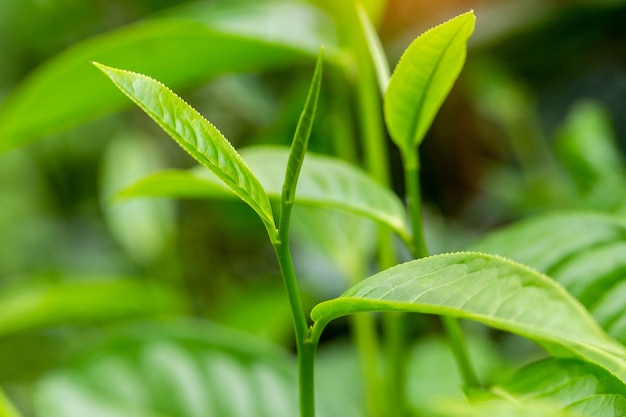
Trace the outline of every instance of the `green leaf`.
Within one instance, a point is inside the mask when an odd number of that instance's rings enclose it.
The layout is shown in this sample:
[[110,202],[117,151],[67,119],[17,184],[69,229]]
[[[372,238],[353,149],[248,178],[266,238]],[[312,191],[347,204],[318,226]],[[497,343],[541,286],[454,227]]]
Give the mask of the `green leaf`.
[[323,47],[319,53],[314,73],[304,107],[301,113],[292,142],[286,167],[282,189],[282,194],[281,225],[288,225],[289,221],[290,211],[294,201],[298,179],[305,156],[314,119],[322,80]]
[[463,66],[466,53],[466,44],[474,29],[475,17],[473,12],[467,12],[429,30],[414,40],[404,53],[392,74],[384,99],[384,115],[391,138],[405,154],[413,153],[415,147],[421,143],[436,114],[453,85]]
[[[297,204],[314,207],[332,208],[362,215],[375,220],[389,227],[408,241],[408,229],[406,224],[404,207],[398,197],[389,190],[379,184],[355,166],[331,157],[307,153],[302,169],[295,198]],[[147,196],[158,197],[200,197],[211,198],[227,196],[223,188],[216,184],[216,180],[205,172],[194,169],[189,171],[180,171],[172,170],[154,174],[143,179],[118,193],[118,197],[125,198]],[[289,153],[288,148],[273,146],[257,146],[238,150],[259,180],[270,197],[278,201],[281,195],[282,180]]]
[[163,314],[179,313],[185,309],[182,299],[170,289],[154,285],[149,285],[130,280],[112,280],[83,283],[68,283],[52,285],[23,285],[3,291],[0,297],[0,336],[52,326],[93,323],[135,317]]
[[570,112],[565,123],[558,132],[556,145],[562,159],[570,169],[570,173],[583,185],[603,177],[623,174],[623,162],[620,158],[620,151],[606,110],[598,103],[591,101],[581,101],[576,104]]
[[605,367],[624,380],[626,376],[626,349],[608,337],[580,304],[560,286],[547,277],[527,267],[496,256],[469,252],[434,256],[410,262],[388,269],[354,286],[339,298],[321,303],[312,310],[311,315],[318,335],[327,323],[335,318],[355,313],[373,311],[402,311],[444,315],[474,320],[490,326],[526,337],[540,344],[556,356],[576,356]]
[[372,59],[381,93],[384,97],[390,78],[390,73],[389,64],[377,32],[368,15],[363,4],[359,3],[356,6],[360,24]]
[[[35,415],[50,417],[79,417],[87,416],[110,417],[128,416],[135,417],[185,417],[208,416],[233,417],[292,417],[298,415],[296,363],[291,353],[245,334],[201,321],[176,321],[159,325],[132,326],[122,329],[109,339],[89,347],[75,357],[63,368],[39,380],[35,392]],[[347,411],[337,399],[345,400],[345,396],[325,396],[326,389],[320,384],[319,417],[357,417],[359,413]],[[329,399],[336,401],[329,405]]]
[[581,101],[574,106],[557,135],[555,143],[557,154],[578,187],[577,205],[597,210],[608,211],[615,211],[626,208],[626,177],[619,147],[612,129],[609,116],[604,108],[598,103],[591,101]]
[[626,294],[626,246],[623,241],[626,237],[626,221],[620,218],[596,213],[566,212],[543,215],[522,221],[493,233],[474,245],[474,249],[505,256],[528,265],[551,276],[583,303],[603,328],[622,343],[626,343],[626,313],[623,308],[623,298]]
[[322,43],[326,46],[328,60],[336,60],[338,55],[332,21],[320,10],[309,4],[284,0],[259,2],[200,2],[184,5],[162,14],[154,19],[140,22],[76,44],[39,67],[13,92],[0,109],[0,150],[22,145],[27,142],[72,127],[125,106],[127,102],[117,95],[88,63],[95,61],[152,75],[175,89],[196,85],[220,74],[285,67],[303,63],[316,55]]
[[305,281],[307,276],[311,277],[309,285],[314,286],[317,294],[321,294],[326,298],[342,292],[347,289],[346,283],[355,283],[361,280],[368,270],[370,261],[376,252],[377,236],[377,228],[375,223],[367,218],[342,211],[330,210],[319,208],[300,206],[293,211],[290,229],[293,241],[296,245],[295,256],[302,259],[296,259],[298,276]]
[[[103,213],[112,235],[132,259],[145,264],[162,257],[166,248],[169,247],[176,230],[176,221],[173,201],[148,199],[129,201],[114,205],[106,204],[106,199],[103,199]],[[129,132],[113,139],[107,144],[103,158],[100,179],[102,195],[107,196],[122,187],[130,184],[145,175],[166,166],[166,160],[162,148],[158,147],[156,142],[144,137],[140,134]]]
[[161,83],[147,76],[104,66],[100,64],[95,64],[112,80],[114,84],[154,120],[188,153],[222,180],[233,192],[256,212],[263,222],[272,241],[276,235],[276,229],[269,199],[262,186],[237,152],[219,130],[179,97]]
[[584,416],[592,416],[621,417],[626,411],[626,385],[616,377],[600,367],[575,359],[557,359],[552,358],[539,361],[526,366],[519,371],[506,383],[491,390],[507,399],[513,399],[519,403],[548,403]]

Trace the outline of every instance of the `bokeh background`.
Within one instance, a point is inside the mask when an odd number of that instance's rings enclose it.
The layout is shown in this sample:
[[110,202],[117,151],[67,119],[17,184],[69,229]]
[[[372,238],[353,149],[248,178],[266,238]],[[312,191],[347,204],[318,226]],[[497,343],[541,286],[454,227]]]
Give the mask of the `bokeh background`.
[[[421,152],[428,238],[432,253],[462,249],[488,230],[532,214],[557,209],[586,208],[623,213],[626,205],[615,187],[623,183],[622,155],[626,145],[626,2],[615,0],[453,0],[429,1],[393,0],[369,3],[392,68],[410,41],[428,28],[472,8],[477,16],[477,27],[469,46],[466,67],[430,130]],[[292,349],[291,324],[272,252],[260,223],[248,208],[233,201],[171,200],[157,199],[115,203],[110,196],[137,178],[156,169],[193,167],[194,163],[141,112],[128,106],[122,110],[57,128],[11,146],[0,154],[0,317],[8,317],[34,293],[65,284],[100,283],[125,277],[174,289],[163,296],[164,316],[198,317],[251,333]],[[167,0],[1,0],[0,5],[0,109],[11,108],[13,98],[45,65],[94,37],[104,36],[155,16],[168,17],[172,10],[191,2]],[[221,129],[237,148],[257,144],[289,144],[314,62],[311,58],[260,70],[251,69],[208,77],[199,76],[177,91]],[[0,326],[0,380],[22,404],[29,404],[31,386],[46,372],[70,359],[87,339],[98,337],[117,319],[114,315],[84,322],[60,319],[48,324],[23,316],[19,333]],[[308,305],[341,293],[347,284],[341,278],[342,268],[310,242],[296,243],[296,253]],[[334,142],[343,140],[333,123],[333,117],[355,118],[349,78],[331,76],[325,86],[310,149],[323,153],[336,153]],[[328,343],[345,337],[345,322],[329,328]],[[392,168],[393,189],[403,195],[401,169]],[[74,100],[72,94],[49,97],[45,105]],[[398,167],[399,156],[389,141],[392,167]],[[331,1],[311,1],[316,7],[332,11]],[[67,299],[91,304],[93,297],[76,295]],[[348,237],[342,249],[349,253],[356,241]],[[63,298],[47,306],[62,312]],[[12,141],[0,135],[0,143]],[[249,25],[263,24],[250,19]]]

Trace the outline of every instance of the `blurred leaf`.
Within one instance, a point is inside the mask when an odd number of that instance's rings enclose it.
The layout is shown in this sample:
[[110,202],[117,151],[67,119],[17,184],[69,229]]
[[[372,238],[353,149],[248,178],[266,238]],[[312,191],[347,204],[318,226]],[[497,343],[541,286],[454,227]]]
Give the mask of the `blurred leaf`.
[[20,417],[20,415],[17,411],[4,392],[0,388],[0,417]]
[[[221,294],[218,305],[211,308],[208,318],[217,323],[233,329],[240,330],[271,340],[279,344],[291,344],[293,335],[293,324],[288,301],[285,296],[285,291],[281,282],[277,280],[270,282],[264,282],[260,285],[247,286],[245,291],[237,291],[233,295]],[[258,320],[261,316],[264,320]]]
[[384,99],[384,113],[389,132],[392,138],[405,155],[414,153],[414,147],[421,143],[436,114],[460,72],[465,60],[467,41],[473,32],[475,19],[473,12],[467,12],[429,30],[414,40],[404,53],[392,74]]
[[364,7],[361,3],[358,3],[356,7],[362,32],[363,31],[374,66],[381,94],[384,95],[390,79],[390,73],[389,64],[377,32],[368,15]]
[[0,335],[4,335],[52,326],[82,324],[153,315],[181,313],[184,309],[184,302],[172,289],[125,279],[97,282],[48,285],[36,284],[27,285],[23,284],[3,291],[0,295]]
[[626,411],[626,387],[623,382],[607,371],[595,365],[575,359],[545,359],[526,366],[519,371],[506,383],[493,389],[495,394],[522,404],[527,403],[547,403],[572,412],[576,415],[599,417],[622,417]]
[[[388,226],[406,239],[408,234],[403,205],[397,196],[387,189],[381,186],[356,167],[331,157],[308,153],[303,164],[295,198],[297,204],[315,207],[332,208],[351,212],[371,218]],[[191,171],[182,171],[170,170],[152,175],[119,192],[118,196],[125,198],[144,196],[182,197],[223,197],[228,196],[221,186],[215,184],[215,178],[195,169]],[[272,146],[256,146],[238,150],[257,177],[270,197],[279,200],[282,190],[282,180],[288,156],[288,148]]]
[[[131,257],[137,261],[144,263],[152,261],[163,254],[163,250],[167,247],[175,232],[175,215],[173,202],[165,200],[146,199],[129,201],[114,205],[108,204],[104,200],[103,209],[105,217],[113,235],[127,251]],[[153,142],[136,134],[129,133],[113,139],[107,146],[103,159],[101,171],[101,194],[107,197],[115,191],[135,181],[140,177],[164,167],[166,163],[164,154]]]
[[598,103],[591,101],[582,101],[575,105],[557,136],[555,145],[557,152],[579,189],[579,200],[583,200],[583,204],[588,207],[606,211],[625,206],[626,190],[626,180],[623,161],[620,157],[620,150],[611,127],[610,119],[605,109]]
[[219,130],[179,97],[161,83],[147,76],[96,64],[115,84],[123,92],[166,131],[184,150],[223,181],[235,194],[255,211],[263,222],[272,241],[276,238],[276,228],[270,203],[263,187],[237,152]]
[[[185,417],[189,416],[252,417],[292,417],[298,414],[296,364],[292,355],[271,345],[238,332],[200,322],[173,322],[168,325],[131,327],[111,340],[86,351],[75,361],[64,369],[50,374],[39,383],[36,393],[35,410],[40,417],[108,416],[154,416]],[[319,405],[319,417],[355,417],[359,414],[347,412],[341,404],[330,406],[322,400]]]
[[[295,199],[298,204],[316,207],[324,207],[344,210],[371,218],[388,226],[404,238],[408,235],[403,205],[400,200],[393,192],[381,186],[358,168],[335,158],[308,153],[304,161]],[[272,194],[279,194],[281,189],[281,173],[286,163],[288,155],[285,148],[268,146],[258,146],[241,149],[241,154],[268,192]]]
[[321,44],[326,45],[328,58],[337,57],[332,23],[321,11],[311,5],[283,0],[261,2],[201,2],[185,5],[163,14],[158,18],[138,23],[82,42],[68,49],[40,67],[19,86],[0,108],[0,150],[21,145],[27,142],[75,126],[128,104],[88,65],[92,61],[104,62],[110,65],[150,74],[176,89],[192,85],[220,74],[282,67],[301,63],[316,55]]
[[623,301],[626,294],[626,222],[620,218],[599,214],[574,212],[549,214],[522,221],[492,233],[473,246],[474,249],[505,256],[528,265],[551,276],[583,303],[603,328],[611,335],[626,344],[626,313],[623,307]]
[[[443,336],[432,335],[420,339],[412,346],[407,367],[407,397],[412,408],[416,411],[417,415],[434,416],[447,404],[454,401],[462,402],[466,401],[463,389],[463,382],[460,377],[457,364],[452,353],[448,342]],[[468,347],[472,361],[479,375],[484,376],[484,383],[490,382],[487,378],[497,371],[500,375],[503,371],[503,362],[500,347],[486,337],[475,331],[466,331]]]
[[[377,241],[376,224],[369,219],[343,212],[313,207],[300,206],[294,210],[290,229],[293,241],[297,248],[304,252],[302,259],[296,262],[299,269],[305,267],[305,271],[300,270],[298,274],[305,283],[316,288],[318,294],[323,294],[326,298],[345,291],[347,283],[356,283],[368,274],[369,264],[375,251]],[[344,280],[337,280],[337,273],[333,274],[324,269],[324,260],[334,266]],[[305,280],[308,275],[311,280]]]
[[527,267],[502,258],[484,254],[468,252],[433,256],[405,263],[384,271],[365,280],[351,288],[339,298],[321,303],[312,310],[311,315],[319,332],[329,321],[342,316],[367,311],[395,311],[414,312],[443,315],[474,320],[495,328],[521,335],[538,343],[556,356],[576,356],[605,367],[626,381],[626,351],[623,346],[610,339],[581,305],[560,286],[545,276]]

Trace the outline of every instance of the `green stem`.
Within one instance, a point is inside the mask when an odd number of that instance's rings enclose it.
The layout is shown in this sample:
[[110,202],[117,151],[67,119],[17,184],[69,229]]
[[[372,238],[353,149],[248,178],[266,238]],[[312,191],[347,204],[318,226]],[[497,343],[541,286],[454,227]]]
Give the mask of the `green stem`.
[[273,244],[287,293],[293,319],[295,332],[298,362],[299,393],[300,413],[300,417],[315,417],[314,391],[314,357],[316,344],[309,342],[309,332],[308,325],[300,295],[288,241],[283,235],[283,231],[287,231],[288,227],[279,229],[279,240]]
[[465,387],[479,387],[480,385],[471,363],[462,330],[458,320],[447,316],[442,316],[442,321],[453,355],[455,358]]
[[388,313],[383,316],[384,322],[386,349],[386,382],[385,387],[388,399],[386,416],[406,416],[406,402],[406,360],[407,356],[406,313]]
[[403,163],[405,174],[405,190],[407,198],[408,211],[411,220],[412,234],[412,243],[411,248],[414,258],[418,259],[428,256],[428,250],[425,241],[423,227],[421,200],[421,189],[419,177],[419,158],[417,152],[403,152]]
[[367,409],[371,417],[382,417],[387,415],[384,402],[380,395],[380,390],[383,385],[382,377],[380,371],[379,362],[380,358],[379,354],[378,337],[377,338],[375,315],[368,313],[362,313],[350,316],[351,326],[354,331],[354,337],[359,357],[364,379]]
[[[428,256],[428,252],[424,237],[421,201],[421,190],[419,178],[419,157],[417,151],[413,152],[403,151],[403,163],[405,174],[405,182],[408,208],[412,227],[412,250],[413,254],[416,259],[422,258]],[[472,367],[462,330],[457,320],[446,316],[442,316],[442,322],[455,359],[463,380],[466,387],[479,387],[478,379]]]
[[309,339],[310,335],[309,328],[299,290],[288,239],[290,204],[283,205],[283,207],[277,241],[273,245],[286,289],[294,325],[297,352],[298,372],[298,382],[300,417],[315,417],[314,359],[317,342],[311,343]]

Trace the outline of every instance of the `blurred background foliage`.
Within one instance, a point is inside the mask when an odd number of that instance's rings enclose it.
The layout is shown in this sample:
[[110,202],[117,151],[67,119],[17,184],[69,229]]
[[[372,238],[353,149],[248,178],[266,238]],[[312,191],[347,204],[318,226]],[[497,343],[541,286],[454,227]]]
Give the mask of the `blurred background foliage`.
[[[185,57],[186,45],[173,42],[151,62],[137,60],[133,69],[141,69],[172,86],[238,146],[289,143],[308,84],[317,33],[321,40],[340,43],[330,47],[326,78],[310,149],[339,156],[358,163],[361,157],[352,70],[341,50],[342,32],[333,25],[333,0],[310,0],[318,20],[289,7],[296,2],[276,2],[274,19],[313,22],[310,26],[272,32],[272,20],[254,12],[237,21],[228,10],[212,17],[215,2],[160,0],[3,0],[0,4],[0,134],[0,217],[0,382],[26,411],[32,406],[32,388],[46,371],[65,363],[87,345],[139,319],[157,321],[181,317],[202,318],[266,338],[292,350],[291,324],[277,269],[261,224],[247,207],[229,200],[136,200],[113,203],[112,194],[146,174],[164,168],[187,168],[195,164],[137,109],[109,112],[122,106],[122,97],[103,81],[118,104],[87,110],[72,120],[55,119],[54,110],[101,91],[84,80],[102,76],[84,62],[84,79],[61,77],[42,101],[17,104],[15,97],[29,93],[28,84],[59,68],[54,62],[85,57],[91,49],[112,47],[115,36],[144,36],[160,18],[191,27],[202,19],[227,29],[264,37],[258,48],[274,40],[288,47],[220,63],[221,55]],[[395,63],[409,42],[426,29],[471,8],[479,21],[470,45],[466,67],[429,133],[422,150],[424,195],[431,253],[462,249],[484,231],[534,213],[571,208],[626,214],[623,152],[626,146],[626,37],[626,2],[618,0],[448,0],[439,2],[393,0],[367,2],[391,63]],[[372,225],[342,214],[301,210],[294,217],[296,260],[310,305],[341,293],[355,276],[367,276],[375,239]],[[344,353],[345,322],[329,327],[326,354],[321,353],[321,375],[339,361],[333,356]],[[37,114],[24,111],[40,107],[59,123],[48,128]],[[425,339],[415,350],[436,352],[441,340]],[[437,330],[433,322],[418,318],[414,330]],[[401,172],[393,170],[394,190],[403,195]],[[72,383],[65,380],[36,400],[45,403],[50,394]],[[495,355],[479,336],[481,358]],[[534,351],[518,344],[508,350],[531,356]],[[502,368],[497,361],[485,366],[488,374]],[[52,410],[49,415],[73,415],[66,410]],[[133,64],[132,52],[118,61]],[[247,2],[229,2],[231,10]],[[389,144],[393,162],[400,158]],[[411,386],[420,386],[419,371]]]

